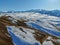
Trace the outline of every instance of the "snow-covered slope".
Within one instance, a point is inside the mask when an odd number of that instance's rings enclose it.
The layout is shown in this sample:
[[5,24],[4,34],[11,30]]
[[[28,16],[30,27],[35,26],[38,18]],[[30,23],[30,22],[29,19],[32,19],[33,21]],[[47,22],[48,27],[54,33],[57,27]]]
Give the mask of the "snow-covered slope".
[[[40,13],[34,13],[34,12],[24,12],[24,13],[7,13],[7,15],[2,14],[5,16],[1,16],[2,21],[4,19],[4,21],[3,21],[6,26],[6,27],[9,33],[12,36],[12,39],[15,45],[16,44],[16,45],[41,45],[42,43],[43,45],[48,45],[49,43],[52,44],[52,45],[56,43],[51,43],[54,42],[54,39],[57,39],[58,40],[58,39],[60,40],[59,38],[60,38],[60,17],[55,17],[55,16],[48,16],[48,15],[40,14]],[[51,39],[50,42],[48,42],[48,43],[46,41],[48,37],[51,37]],[[53,38],[55,38],[53,39]],[[56,42],[56,41],[55,42]],[[43,43],[44,42],[44,43]],[[46,44],[47,43],[47,44]]]
[[[27,12],[26,13],[19,13],[19,14],[15,14],[15,16],[14,15],[11,15],[14,18],[18,20],[23,20],[23,21],[26,21],[24,23],[26,23],[29,26],[39,30],[39,31],[40,29],[47,33],[48,32],[49,34],[52,35],[52,34],[55,36],[59,37],[59,35],[57,35],[57,32],[59,33],[59,30],[57,29],[57,27],[60,27],[60,26],[57,25],[60,25],[60,17],[55,17],[55,16],[48,16],[48,15],[43,15],[38,13],[27,13]],[[52,33],[52,34],[50,34],[51,32],[48,31],[56,32],[56,34]],[[56,32],[56,31],[58,31]]]

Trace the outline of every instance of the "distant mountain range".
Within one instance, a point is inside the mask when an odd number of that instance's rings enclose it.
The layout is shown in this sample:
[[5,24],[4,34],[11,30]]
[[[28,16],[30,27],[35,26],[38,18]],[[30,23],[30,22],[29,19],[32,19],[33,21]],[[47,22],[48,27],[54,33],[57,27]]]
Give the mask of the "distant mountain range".
[[25,12],[35,12],[43,14],[51,15],[52,16],[56,16],[60,17],[60,10],[51,10],[53,11],[43,10],[38,9],[34,10],[29,10]]
[[53,16],[57,16],[60,17],[60,10],[51,10],[51,11],[40,9],[34,9],[36,10],[32,9],[31,10],[23,11],[13,11],[1,12],[0,10],[0,13],[15,13],[26,12],[33,12],[38,13],[45,14]]

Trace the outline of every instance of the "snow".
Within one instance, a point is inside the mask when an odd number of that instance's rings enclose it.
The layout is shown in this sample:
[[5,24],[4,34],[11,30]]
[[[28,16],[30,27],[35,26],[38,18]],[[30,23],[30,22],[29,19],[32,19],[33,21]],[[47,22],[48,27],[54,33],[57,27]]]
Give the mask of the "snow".
[[44,41],[43,45],[55,45],[50,41]]
[[12,26],[7,26],[7,28],[11,28],[11,30],[9,29],[7,30],[13,33],[14,35],[15,33],[15,37],[16,36],[20,39],[28,43],[34,45],[32,44],[38,43],[40,45],[40,41],[39,43],[34,37],[34,34],[32,33],[36,32],[29,29],[26,29],[22,27],[22,29],[27,33],[22,32],[19,28]]
[[[13,17],[14,19],[11,19],[9,18],[10,20],[12,20],[13,23],[16,23],[17,21],[16,20],[23,20],[23,21],[26,21],[24,22],[25,23],[27,24],[27,26],[33,27],[33,28],[37,29],[43,32],[43,33],[47,33],[47,34],[60,38],[60,31],[55,26],[57,26],[58,27],[58,25],[57,24],[60,24],[60,17],[55,17],[55,16],[48,16],[48,15],[40,14],[40,13],[33,13],[33,12],[31,12],[30,13],[28,12],[28,13],[26,12],[25,13],[15,13],[15,14],[9,14],[11,17]],[[7,26],[8,32],[10,32],[13,33],[14,35],[23,41],[26,42],[32,45],[39,44],[40,45],[40,42],[36,40],[33,33],[35,33],[36,32],[30,29],[24,28],[23,27]],[[46,41],[43,43],[43,45],[47,45],[50,44],[50,45],[53,45],[51,41],[46,42]],[[20,28],[22,28],[23,30],[22,32]],[[14,19],[16,19],[15,21]],[[59,26],[60,27],[60,25]],[[55,25],[55,26],[54,26]]]
[[[38,25],[46,29],[48,29],[48,30],[57,31],[58,32],[58,30],[56,29],[56,27],[54,27],[53,25],[60,24],[60,18],[59,17],[55,17],[55,16],[48,16],[48,15],[40,14],[40,13],[32,13],[32,12],[29,13],[29,12],[27,13],[26,11],[25,13],[17,13],[17,14],[14,14],[15,16],[13,16],[13,14],[9,16],[12,16],[14,18],[18,20],[23,20],[26,21],[25,23],[30,26],[32,25],[29,25],[29,23],[34,23],[34,24]],[[36,21],[39,20],[40,22]],[[54,24],[52,25],[52,24]],[[14,21],[13,22],[14,22]],[[36,28],[36,27],[35,28]]]

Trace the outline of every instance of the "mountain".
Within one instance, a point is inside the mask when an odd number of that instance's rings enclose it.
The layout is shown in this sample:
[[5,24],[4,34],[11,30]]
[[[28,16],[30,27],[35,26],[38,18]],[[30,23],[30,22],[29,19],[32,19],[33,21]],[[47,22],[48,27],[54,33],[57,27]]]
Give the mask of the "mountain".
[[40,9],[30,9],[32,10],[20,11],[13,11],[15,10],[9,11],[5,11],[7,12],[0,11],[0,13],[19,13],[30,12],[38,13],[43,14],[47,14],[48,15],[60,17],[60,10],[51,10],[51,11]]
[[[0,36],[1,40],[4,40],[4,43],[3,41],[1,42],[0,40],[0,45],[6,45],[4,44],[9,45],[60,45],[60,40],[59,42],[60,38],[60,17],[48,15],[43,14],[39,13],[32,12],[28,12],[24,11],[26,12],[21,13],[23,12],[17,13],[6,13],[8,14],[5,13],[0,15],[0,23],[1,31],[0,29],[1,35]],[[2,31],[3,29],[3,33]],[[1,38],[2,37],[4,38]]]
[[60,17],[60,10],[55,10],[47,11],[49,10],[37,9],[35,10],[31,9],[33,10],[28,10],[25,12],[33,12],[38,13],[45,14],[53,16],[57,16]]

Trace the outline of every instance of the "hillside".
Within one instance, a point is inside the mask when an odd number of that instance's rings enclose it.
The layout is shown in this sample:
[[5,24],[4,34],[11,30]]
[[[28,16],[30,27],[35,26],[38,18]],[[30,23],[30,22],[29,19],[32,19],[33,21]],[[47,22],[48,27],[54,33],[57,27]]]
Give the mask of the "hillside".
[[32,12],[26,13],[28,12],[24,13],[26,12],[23,13],[17,13],[11,14],[13,13],[7,13],[7,15],[4,15],[4,13],[1,17],[0,15],[0,31],[1,35],[0,33],[1,40],[0,38],[1,42],[0,40],[0,45],[16,45],[14,44],[19,45],[42,45],[40,44],[46,45],[47,42],[47,44],[50,43],[50,45],[54,45],[52,44],[56,45],[60,45],[59,41],[60,43],[60,41],[57,40],[60,40],[60,27],[59,29],[60,25],[58,27],[58,24],[60,24],[60,18],[59,17],[51,16],[46,15],[38,13],[32,13],[34,12],[30,13]]

